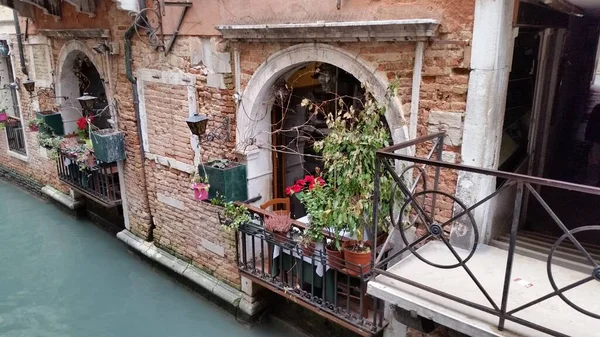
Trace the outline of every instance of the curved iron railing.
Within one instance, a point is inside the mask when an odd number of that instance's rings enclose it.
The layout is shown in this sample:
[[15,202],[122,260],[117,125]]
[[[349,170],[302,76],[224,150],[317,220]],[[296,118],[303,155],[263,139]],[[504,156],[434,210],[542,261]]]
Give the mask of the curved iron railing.
[[[564,333],[547,328],[539,322],[533,322],[516,316],[516,314],[551,298],[558,297],[572,308],[585,315],[600,319],[600,313],[591,312],[574,303],[564,293],[593,281],[600,281],[600,261],[595,260],[575,234],[593,231],[600,235],[600,226],[586,226],[569,229],[551,208],[538,189],[542,187],[573,191],[600,197],[600,188],[587,186],[518,174],[451,163],[442,161],[442,155],[444,148],[444,133],[437,133],[383,149],[377,152],[374,204],[374,209],[379,209],[381,198],[381,175],[385,174],[392,177],[395,185],[391,200],[391,208],[400,212],[390,211],[390,217],[396,230],[400,232],[405,247],[386,257],[374,256],[373,278],[382,275],[498,317],[498,329],[503,330],[507,320],[555,336],[566,336]],[[519,226],[522,219],[521,209],[528,197],[538,202],[563,234],[554,244],[550,250],[547,258],[547,275],[553,291],[545,295],[513,308],[508,308],[508,300]],[[501,302],[496,302],[467,263],[476,254],[480,236],[473,211],[508,190],[517,188],[512,218],[506,268],[504,274]],[[462,268],[486,299],[490,306],[483,305],[387,271],[388,262],[409,252],[423,262],[436,268],[445,269]],[[440,176],[450,171],[478,175],[505,180],[503,184],[487,196],[468,206],[455,195],[446,191],[440,191]],[[589,265],[589,276],[565,286],[559,287],[553,275],[553,259],[560,245],[569,240],[577,251],[582,255]],[[430,240],[440,240],[457,262],[449,264],[440,264],[427,259],[419,253],[419,246]],[[461,254],[450,241],[448,227],[455,226],[458,220],[466,217],[468,226],[461,220],[462,230],[468,233],[472,240],[466,249],[467,255]],[[450,216],[443,217],[436,213],[436,202],[443,202],[447,205],[452,205]],[[420,226],[422,236],[411,242],[406,234],[406,229]],[[428,144],[432,147],[427,157],[403,154],[399,152],[423,151]],[[388,215],[375,212],[372,228],[376,228],[379,218]],[[433,189],[427,189],[427,182],[433,180]],[[416,188],[420,179],[424,180],[421,189]],[[398,170],[399,164],[409,165],[403,170]]]
[[[328,255],[322,245],[311,250],[302,247],[295,241],[292,234],[287,235],[268,231],[264,226],[264,219],[270,212],[248,205],[244,205],[250,210],[252,222],[240,225],[236,242],[237,262],[240,273],[266,288],[287,298],[293,298],[296,303],[363,336],[372,336],[380,334],[385,326],[383,318],[383,301],[366,295],[367,282],[371,273],[371,265],[356,265],[336,256]],[[305,224],[292,219],[292,226],[301,230],[306,228]],[[224,220],[219,213],[220,222]]]

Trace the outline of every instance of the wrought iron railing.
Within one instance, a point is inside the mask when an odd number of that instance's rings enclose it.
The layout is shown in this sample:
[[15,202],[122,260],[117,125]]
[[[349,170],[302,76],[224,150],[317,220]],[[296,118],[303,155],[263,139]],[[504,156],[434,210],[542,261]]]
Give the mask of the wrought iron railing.
[[[364,336],[378,335],[384,329],[383,310],[383,301],[366,295],[367,282],[369,278],[371,266],[353,264],[339,257],[327,255],[323,246],[325,242],[319,244],[313,249],[302,248],[294,239],[293,230],[288,235],[275,233],[266,230],[264,226],[264,217],[271,213],[246,204],[254,219],[250,223],[240,226],[236,243],[237,261],[240,273],[266,288],[288,298],[293,297],[298,304]],[[293,227],[303,230],[307,225],[294,220]]]
[[[498,317],[498,330],[504,330],[507,320],[555,336],[567,336],[562,332],[548,328],[544,322],[533,321],[517,316],[524,311],[556,296],[581,314],[600,319],[600,312],[592,312],[571,301],[565,293],[590,282],[600,281],[600,261],[592,255],[579,234],[585,233],[588,238],[600,234],[600,225],[569,227],[559,217],[542,195],[541,190],[555,189],[580,193],[593,197],[600,196],[600,188],[587,186],[518,174],[451,163],[442,160],[445,133],[438,133],[382,149],[377,153],[374,208],[379,209],[383,202],[390,203],[391,212],[387,214],[376,213],[372,224],[377,224],[381,217],[390,217],[394,223],[394,231],[400,232],[404,247],[387,256],[375,255],[373,261],[373,277],[380,275]],[[553,291],[530,301],[509,307],[510,289],[519,229],[524,217],[521,211],[529,200],[538,204],[561,234],[549,251],[546,259],[548,280]],[[477,249],[482,240],[475,218],[476,212],[493,199],[506,194],[510,189],[514,194],[512,219],[508,216],[510,239],[503,278],[502,298],[491,296],[492,291],[484,286],[480,278],[470,267],[469,262],[474,255],[478,253]],[[410,254],[430,266],[441,269],[461,268],[485,298],[484,304],[466,299],[434,286],[422,284],[406,275],[398,275],[387,270],[388,262]],[[570,241],[570,250],[578,252],[587,265],[586,272],[588,276],[570,284],[558,286],[553,273],[553,267],[559,247]],[[465,177],[478,176],[488,180],[486,186],[495,186],[494,180],[503,180],[502,184],[494,191],[476,201],[471,197],[460,199],[457,184],[458,176]],[[447,253],[452,262],[431,261],[418,249],[433,240],[447,248]],[[381,179],[384,175],[393,179],[392,196],[382,196]],[[460,238],[455,237],[456,232],[460,234]],[[600,294],[589,294],[596,297]]]
[[8,143],[9,149],[14,152],[18,153],[22,155],[26,155],[26,148],[24,135],[24,131],[20,121],[14,119],[6,123],[6,132]]
[[121,194],[117,163],[96,163],[95,166],[87,168],[80,168],[73,159],[63,153],[59,153],[57,163],[57,167],[59,180],[68,185],[80,193],[106,207],[113,207],[121,204]]

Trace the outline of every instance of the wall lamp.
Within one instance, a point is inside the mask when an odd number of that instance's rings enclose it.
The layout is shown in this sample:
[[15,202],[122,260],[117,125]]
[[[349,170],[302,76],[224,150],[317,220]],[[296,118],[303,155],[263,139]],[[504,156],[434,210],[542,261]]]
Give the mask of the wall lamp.
[[[205,140],[209,142],[219,139],[223,139],[230,142],[230,118],[226,117],[224,122],[222,126],[211,132],[206,133],[207,129],[207,125],[209,118],[205,115],[195,113],[187,119],[186,118],[186,122],[190,130],[194,135],[198,136],[199,141]],[[217,131],[221,130],[221,132]]]
[[93,111],[95,105],[98,99],[97,97],[89,95],[88,93],[84,93],[84,95],[80,97],[77,98],[83,110],[85,116],[86,115],[87,117],[87,112],[89,112]]

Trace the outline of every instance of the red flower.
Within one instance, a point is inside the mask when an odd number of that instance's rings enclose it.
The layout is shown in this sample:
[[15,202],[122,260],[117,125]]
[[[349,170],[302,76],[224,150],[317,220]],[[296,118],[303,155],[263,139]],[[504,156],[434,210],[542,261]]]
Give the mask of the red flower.
[[77,122],[76,122],[79,129],[83,130],[87,128],[87,119],[84,117],[82,117],[78,119]]
[[317,183],[320,183],[318,184],[322,186],[326,183],[325,182],[321,177],[317,177],[316,180]]
[[296,193],[298,193],[302,191],[303,187],[304,186],[298,185],[294,185],[293,187],[292,185],[292,190]]
[[90,124],[94,122],[94,117],[92,116],[88,118],[84,117],[79,118],[76,123],[79,129],[84,130],[86,130],[88,127],[88,120]]
[[286,195],[290,195],[292,194],[292,190],[291,187],[287,187],[285,190]]
[[314,176],[310,175],[306,175],[304,178],[304,180],[305,182],[310,184],[314,184],[315,179]]

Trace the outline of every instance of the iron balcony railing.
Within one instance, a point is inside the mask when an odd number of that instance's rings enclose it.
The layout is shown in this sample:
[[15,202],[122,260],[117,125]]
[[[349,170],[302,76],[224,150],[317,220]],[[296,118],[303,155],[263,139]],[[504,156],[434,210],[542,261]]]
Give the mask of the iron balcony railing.
[[6,122],[6,133],[9,147],[10,151],[12,151],[25,156],[26,154],[26,148],[24,135],[24,131],[20,121],[11,118],[10,122]]
[[[600,261],[589,252],[589,246],[582,239],[598,238],[600,225],[573,226],[562,221],[543,196],[543,191],[557,190],[561,193],[582,193],[590,197],[600,196],[600,188],[506,172],[451,163],[442,160],[445,133],[437,133],[382,149],[377,153],[374,201],[374,209],[379,209],[383,202],[390,203],[390,214],[376,213],[373,220],[374,227],[382,217],[390,217],[394,223],[394,231],[400,231],[403,247],[386,256],[374,255],[373,279],[380,275],[498,317],[497,328],[504,331],[506,320],[555,336],[568,336],[563,332],[548,328],[546,322],[529,320],[518,316],[526,309],[533,308],[543,302],[557,297],[581,314],[600,319],[600,312],[592,312],[573,302],[566,292],[590,283],[600,281]],[[519,229],[525,215],[521,211],[528,202],[530,210],[535,202],[539,211],[544,213],[551,225],[561,233],[546,255],[547,277],[553,291],[539,297],[511,307],[511,282]],[[477,248],[481,238],[474,214],[491,200],[505,194],[510,190],[516,191],[513,202],[514,210],[507,229],[510,235],[505,268],[503,272],[501,297],[489,295],[493,292],[482,284],[482,275],[478,275],[470,267],[469,261],[479,252]],[[412,254],[421,261],[441,271],[456,268],[462,269],[486,300],[479,303],[453,294],[438,287],[415,282],[409,275],[399,275],[388,271],[387,267],[391,260],[408,255]],[[559,286],[553,273],[560,247],[568,243],[571,252],[579,253],[587,276],[575,282]],[[456,179],[460,176],[476,176],[493,180],[486,186],[495,186],[495,180],[502,181],[501,185],[488,195],[476,201],[461,200],[456,192]],[[453,261],[444,263],[429,260],[424,254],[419,254],[419,248],[434,240],[447,249],[447,255]],[[382,198],[382,178],[384,174],[393,180],[391,197]],[[456,244],[453,230],[461,233],[462,238],[469,238]],[[413,152],[419,153],[412,155],[404,154]],[[594,298],[600,294],[589,294]],[[378,250],[376,241],[374,251]],[[413,240],[408,234],[413,233]]]
[[68,185],[80,193],[106,207],[114,207],[121,204],[121,194],[117,163],[98,163],[93,167],[82,169],[64,153],[59,153],[57,165],[59,180]]
[[[336,323],[364,336],[380,335],[385,325],[383,318],[383,301],[366,295],[367,283],[370,274],[370,266],[355,265],[337,257],[327,255],[321,243],[313,251],[304,249],[295,242],[292,234],[283,235],[264,230],[264,218],[270,213],[246,204],[252,215],[252,221],[239,227],[236,243],[237,263],[241,274],[268,289],[286,298],[293,297],[298,304]],[[306,225],[293,219],[293,227],[303,230]]]

